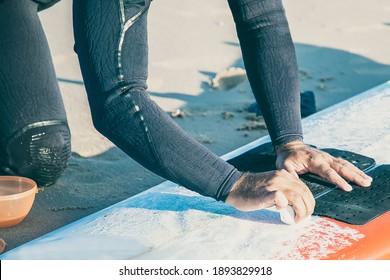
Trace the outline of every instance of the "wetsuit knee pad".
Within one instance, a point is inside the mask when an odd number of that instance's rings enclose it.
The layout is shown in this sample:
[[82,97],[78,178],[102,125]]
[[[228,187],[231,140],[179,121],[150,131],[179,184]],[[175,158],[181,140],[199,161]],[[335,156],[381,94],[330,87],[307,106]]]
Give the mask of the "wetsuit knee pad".
[[70,132],[67,124],[60,121],[49,121],[32,124],[19,131],[9,138],[5,145],[5,155],[0,155],[1,159],[2,173],[12,174],[27,177],[33,179],[40,186],[46,186],[52,184],[57,180],[67,167],[71,154],[71,149]]

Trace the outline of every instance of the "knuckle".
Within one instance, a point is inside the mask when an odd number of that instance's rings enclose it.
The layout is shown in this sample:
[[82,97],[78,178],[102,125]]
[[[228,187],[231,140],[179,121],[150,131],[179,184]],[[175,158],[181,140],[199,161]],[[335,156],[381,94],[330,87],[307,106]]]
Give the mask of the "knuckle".
[[343,172],[343,170],[345,167],[345,165],[341,165],[341,167],[340,165],[337,171],[339,173]]
[[311,153],[310,155],[309,153],[309,157],[308,160],[310,163],[314,163],[318,161],[318,155],[316,154]]
[[331,168],[327,168],[329,169],[326,169],[324,173],[326,177],[331,177],[331,176],[335,171],[335,170]]
[[351,164],[349,162],[341,158],[336,158],[334,161],[337,163],[342,165],[345,166]]
[[293,204],[297,204],[297,203],[301,197],[302,196],[295,192],[289,192],[288,197],[288,201],[292,203]]
[[276,173],[277,176],[282,176],[283,177],[288,176],[289,173],[284,169],[279,169],[281,170],[277,170]]

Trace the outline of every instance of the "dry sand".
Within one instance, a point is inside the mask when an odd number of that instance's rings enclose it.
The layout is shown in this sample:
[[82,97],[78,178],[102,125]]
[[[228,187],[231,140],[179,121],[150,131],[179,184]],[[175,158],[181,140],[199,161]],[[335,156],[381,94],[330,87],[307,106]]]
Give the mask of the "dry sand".
[[[243,68],[239,46],[230,12],[225,0],[155,0],[152,5],[149,16],[150,62],[149,88],[152,96],[167,112],[174,112],[178,109],[185,113],[174,118],[186,131],[220,156],[266,134],[265,129],[244,129],[253,116],[246,111],[247,106],[254,101],[248,82],[239,78],[236,86],[227,90],[211,87],[209,82],[219,74],[231,67]],[[40,14],[50,45],[72,132],[73,157],[65,174],[55,185],[40,190],[32,210],[24,222],[12,228],[0,229],[0,236],[6,240],[10,249],[151,187],[164,180],[149,172],[130,159],[94,130],[91,120],[76,56],[73,52],[73,44],[71,20],[71,0],[63,0],[52,8]],[[323,109],[390,79],[390,16],[390,3],[386,0],[365,1],[361,0],[330,1],[310,0],[284,0],[297,52],[302,89],[315,91],[318,109]]]

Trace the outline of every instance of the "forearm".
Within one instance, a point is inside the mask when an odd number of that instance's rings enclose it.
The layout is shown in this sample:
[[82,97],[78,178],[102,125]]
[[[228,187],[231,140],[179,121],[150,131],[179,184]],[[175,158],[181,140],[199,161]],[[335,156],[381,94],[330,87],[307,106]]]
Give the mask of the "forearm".
[[256,99],[260,106],[272,140],[276,147],[288,142],[303,139],[302,132],[300,110],[300,92],[296,56],[282,2],[278,0],[228,0],[231,9],[236,23],[236,28],[249,81]]
[[[122,1],[117,2],[102,0],[74,0],[74,31],[77,51],[87,91],[94,124],[98,130],[132,158],[154,173],[204,195],[223,200],[240,176],[240,172],[189,136],[151,99],[146,91],[148,56],[147,31],[147,6],[138,5],[140,1]],[[124,28],[126,23],[134,22],[128,29]],[[137,20],[131,21],[134,15],[140,15]],[[99,38],[106,38],[103,45]],[[106,24],[108,18],[111,24]]]

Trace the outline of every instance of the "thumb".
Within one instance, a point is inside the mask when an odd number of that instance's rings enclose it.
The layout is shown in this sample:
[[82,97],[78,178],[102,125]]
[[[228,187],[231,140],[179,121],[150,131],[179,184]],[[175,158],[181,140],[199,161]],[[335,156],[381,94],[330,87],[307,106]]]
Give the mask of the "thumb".
[[284,208],[288,206],[288,201],[287,197],[282,193],[284,192],[279,191],[275,191],[274,196],[274,204],[278,210]]
[[298,174],[297,173],[293,167],[291,166],[285,168],[287,172],[288,172],[292,175],[297,178],[299,178]]
[[293,165],[294,164],[284,162],[280,163],[281,162],[277,162],[276,165],[277,168],[280,169],[284,169],[289,173],[294,176],[294,177],[299,178],[299,177]]

